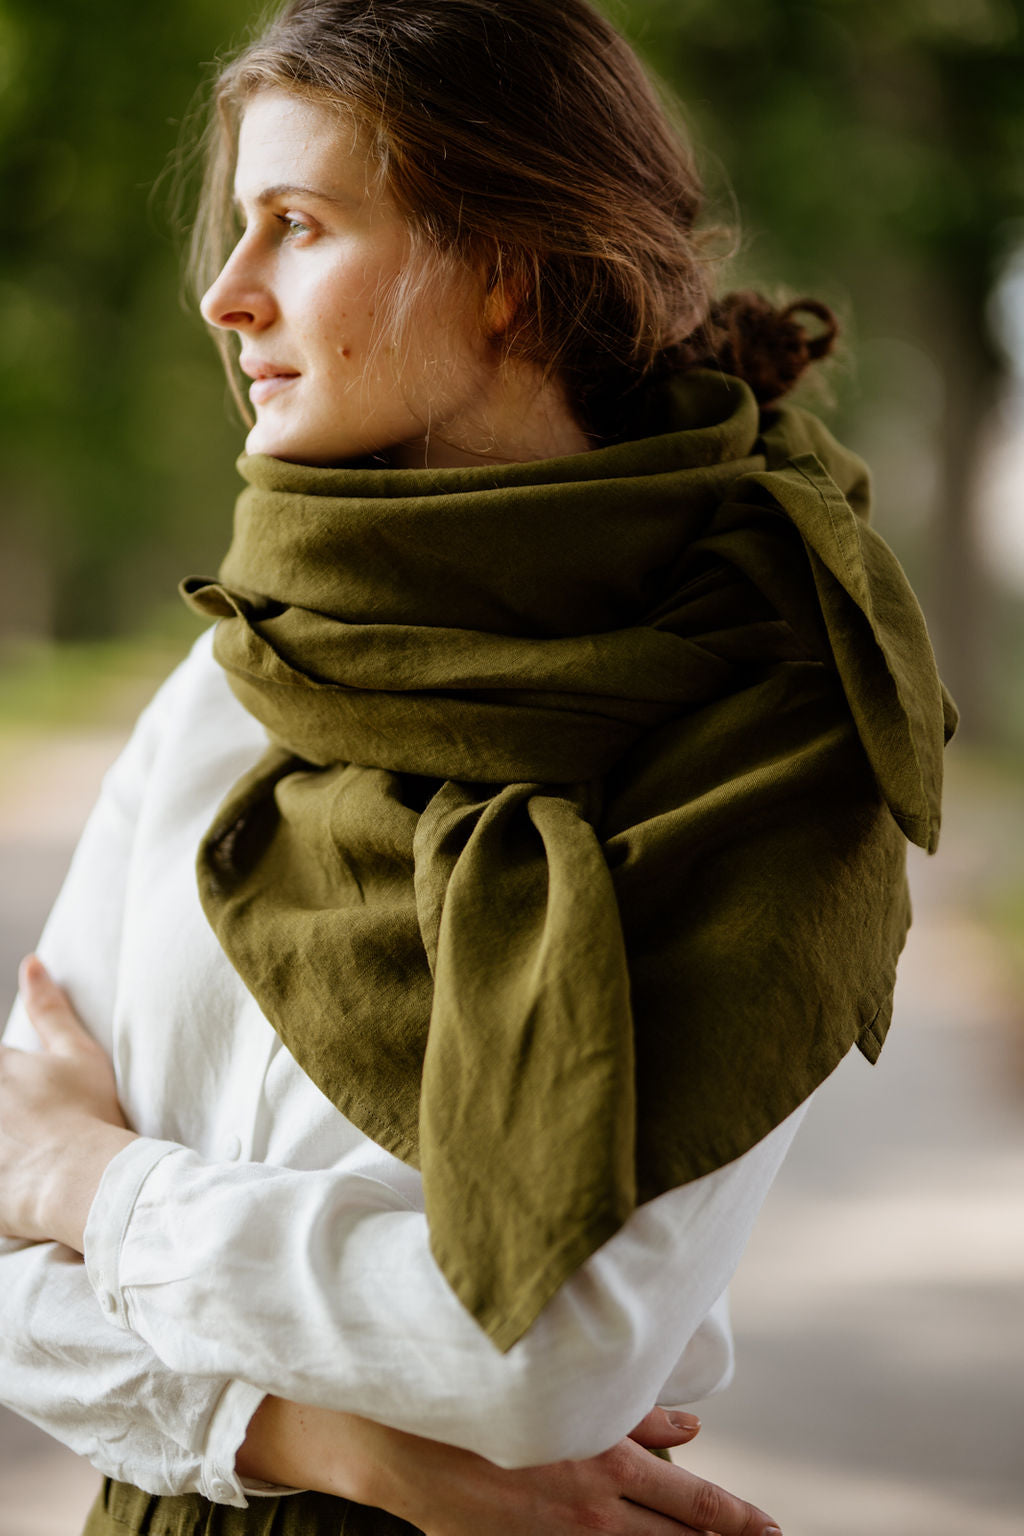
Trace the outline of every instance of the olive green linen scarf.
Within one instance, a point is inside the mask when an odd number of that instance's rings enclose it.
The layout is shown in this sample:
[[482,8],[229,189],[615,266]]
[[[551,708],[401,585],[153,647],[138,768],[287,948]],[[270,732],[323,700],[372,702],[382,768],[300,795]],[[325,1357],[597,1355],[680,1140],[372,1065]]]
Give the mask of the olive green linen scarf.
[[867,475],[814,418],[792,407],[761,415],[745,384],[705,371],[679,377],[650,402],[650,435],[561,460],[469,469],[314,468],[244,457],[233,541],[218,578],[182,583],[189,603],[219,621],[214,650],[238,699],[268,728],[270,750],[228,796],[199,852],[200,897],[221,945],[286,1045],[321,1091],[369,1137],[421,1170],[433,1254],[453,1289],[499,1348],[510,1348],[566,1279],[647,1200],[740,1156],[802,1102],[856,1042],[873,1061],[888,1027],[897,958],[910,921],[904,839],[934,851],[938,834],[943,746],[955,725],[918,606],[894,555],[867,523]]

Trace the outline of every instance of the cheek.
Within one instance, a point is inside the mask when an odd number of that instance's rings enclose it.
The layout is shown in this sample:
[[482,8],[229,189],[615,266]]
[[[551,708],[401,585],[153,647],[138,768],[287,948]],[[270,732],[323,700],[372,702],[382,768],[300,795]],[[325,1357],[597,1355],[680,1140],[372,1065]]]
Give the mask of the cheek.
[[329,365],[364,361],[369,350],[374,332],[374,308],[364,295],[354,295],[348,290],[342,298],[329,284],[324,284],[311,311],[313,341]]

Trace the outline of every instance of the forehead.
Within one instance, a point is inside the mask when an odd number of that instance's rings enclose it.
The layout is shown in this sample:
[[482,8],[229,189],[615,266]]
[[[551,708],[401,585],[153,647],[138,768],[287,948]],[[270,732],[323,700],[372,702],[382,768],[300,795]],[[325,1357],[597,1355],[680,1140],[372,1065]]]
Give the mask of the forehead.
[[302,99],[284,90],[268,89],[256,93],[244,106],[240,120],[234,191],[241,201],[253,200],[270,186],[303,186],[340,200],[360,202],[379,192],[379,176],[366,148],[364,139],[352,117],[330,104]]

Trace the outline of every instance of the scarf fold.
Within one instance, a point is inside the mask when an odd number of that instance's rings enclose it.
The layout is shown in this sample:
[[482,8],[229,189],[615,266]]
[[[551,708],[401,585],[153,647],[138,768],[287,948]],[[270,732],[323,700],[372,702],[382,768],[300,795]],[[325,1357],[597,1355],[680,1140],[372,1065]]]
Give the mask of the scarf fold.
[[659,405],[670,430],[568,459],[445,470],[321,469],[244,457],[234,537],[218,578],[181,584],[192,607],[219,620],[214,649],[238,698],[268,729],[270,749],[222,805],[198,855],[200,897],[221,945],[290,1051],[325,1095],[368,1136],[421,1170],[433,1254],[453,1290],[501,1350],[513,1345],[564,1281],[646,1200],[737,1158],[806,1098],[855,1042],[874,1061],[888,1025],[897,958],[910,922],[904,839],[934,851],[939,825],[943,749],[957,713],[938,679],[923,617],[896,559],[868,522],[866,472],[813,417],[790,407],[763,415],[740,381],[698,371],[674,380]]

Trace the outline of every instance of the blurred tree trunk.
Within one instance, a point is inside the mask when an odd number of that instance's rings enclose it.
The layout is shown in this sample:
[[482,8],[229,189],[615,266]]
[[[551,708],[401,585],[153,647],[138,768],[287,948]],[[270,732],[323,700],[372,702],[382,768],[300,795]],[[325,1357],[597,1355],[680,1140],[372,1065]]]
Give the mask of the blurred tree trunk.
[[929,335],[929,348],[941,366],[945,390],[940,480],[935,508],[932,577],[929,611],[934,617],[935,643],[942,674],[961,711],[963,736],[978,740],[998,734],[998,723],[992,720],[987,682],[993,674],[993,591],[982,561],[977,527],[982,463],[989,439],[988,427],[1001,393],[1003,374],[986,341],[983,297],[972,295],[967,285],[947,281],[936,284],[935,303],[943,322]]

